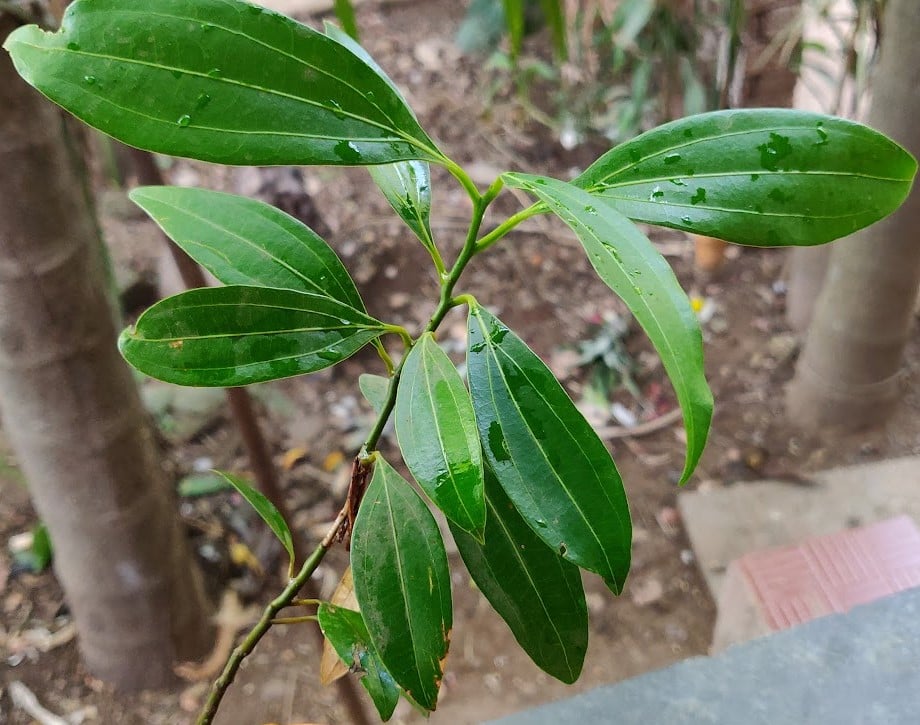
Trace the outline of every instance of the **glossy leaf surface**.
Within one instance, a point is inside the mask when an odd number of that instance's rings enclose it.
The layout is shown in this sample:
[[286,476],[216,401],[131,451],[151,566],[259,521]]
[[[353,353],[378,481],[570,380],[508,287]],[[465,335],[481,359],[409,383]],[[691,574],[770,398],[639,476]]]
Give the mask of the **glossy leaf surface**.
[[475,413],[486,461],[521,515],[539,538],[569,561],[600,575],[615,592],[621,591],[630,564],[631,524],[624,489],[618,472],[606,448],[547,367],[512,331],[482,307],[472,306],[469,318],[468,375]]
[[414,701],[427,710],[435,710],[452,624],[450,579],[446,554],[437,524],[423,501],[407,482],[378,454],[372,479],[360,507],[354,527],[351,550],[351,561],[356,595],[373,645],[390,674]]
[[[429,164],[423,161],[414,160],[391,164],[368,167],[370,174],[388,202],[428,249],[433,249],[434,243],[430,228],[431,188]],[[400,92],[373,58],[350,36],[334,25],[326,23],[325,30],[328,36],[345,47],[366,63],[401,97]]]
[[373,166],[368,169],[373,179],[391,206],[429,250],[435,248],[430,226],[431,192],[430,168],[426,162],[418,161],[408,161],[395,164]]
[[713,410],[713,399],[704,374],[702,337],[698,320],[671,267],[640,230],[611,204],[571,184],[553,179],[519,174],[506,174],[504,178],[509,185],[524,189],[538,197],[576,233],[598,275],[625,303],[654,344],[672,383],[682,409],[687,438],[687,453],[681,482],[686,481],[692,473],[705,446]]
[[383,665],[373,647],[361,613],[323,602],[318,609],[318,621],[323,634],[332,645],[339,657],[350,669],[361,673],[361,682],[370,696],[382,720],[386,721],[390,719],[398,701],[399,690],[393,678]]
[[548,673],[566,683],[573,683],[581,673],[588,642],[588,615],[579,568],[559,556],[539,539],[516,510],[488,467],[485,476],[487,515],[484,545],[451,523],[451,530],[460,554],[476,585],[511,629],[518,642],[536,664]]
[[342,45],[323,34],[267,9],[234,0],[149,0],[143,3],[125,3],[120,0],[79,0],[68,7],[61,31],[51,34],[31,25],[17,30],[4,42],[20,74],[41,92],[85,122],[131,145],[162,153],[228,164],[255,165],[288,164],[366,165],[421,158],[437,159],[441,156],[402,99],[376,71]]
[[217,471],[230,485],[240,493],[259,515],[282,544],[291,561],[295,561],[295,555],[292,535],[287,523],[276,507],[259,491],[253,488],[247,481],[242,478],[226,472]]
[[329,245],[307,226],[285,213],[263,202],[230,194],[195,188],[156,186],[135,188],[129,195],[163,230],[176,243],[224,284],[274,287],[326,295],[364,312],[364,305],[348,272]]
[[470,395],[452,362],[430,333],[424,333],[410,351],[403,366],[397,391],[395,410],[395,427],[404,461],[419,485],[451,522],[481,540],[486,518],[483,490],[483,461]]
[[271,288],[243,286],[228,286],[191,290],[161,301],[142,314],[134,327],[123,332],[119,340],[120,351],[134,367],[155,378],[182,385],[221,387],[245,385],[317,371],[340,362],[383,333],[382,324],[361,312],[325,296]]
[[908,195],[918,165],[905,150],[881,134],[861,124],[823,115],[783,109],[728,110],[693,116],[660,126],[610,150],[572,182],[605,198],[629,218],[750,245],[771,246],[820,244],[849,234],[890,214]]
[[380,414],[384,407],[387,397],[390,383],[389,379],[382,376],[367,374],[360,374],[358,381],[360,390],[362,394],[371,406],[375,413]]

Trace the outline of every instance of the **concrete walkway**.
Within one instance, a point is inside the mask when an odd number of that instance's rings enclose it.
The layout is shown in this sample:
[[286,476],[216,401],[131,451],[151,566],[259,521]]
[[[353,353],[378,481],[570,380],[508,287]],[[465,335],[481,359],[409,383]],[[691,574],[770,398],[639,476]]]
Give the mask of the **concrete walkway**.
[[845,614],[829,616],[771,636],[733,647],[716,657],[691,659],[658,671],[496,721],[499,725],[556,725],[560,723],[600,723],[694,725],[917,725],[920,717],[920,587],[859,607]]

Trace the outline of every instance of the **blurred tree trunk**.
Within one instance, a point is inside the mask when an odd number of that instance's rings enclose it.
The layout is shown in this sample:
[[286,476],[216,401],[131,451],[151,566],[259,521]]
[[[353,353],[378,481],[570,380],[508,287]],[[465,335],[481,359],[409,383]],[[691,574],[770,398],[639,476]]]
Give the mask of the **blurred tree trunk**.
[[[35,509],[48,526],[54,546],[54,566],[77,624],[81,652],[89,671],[121,688],[161,687],[172,682],[174,661],[199,657],[210,645],[211,633],[200,578],[183,537],[172,494],[158,461],[154,443],[131,373],[116,351],[116,324],[108,292],[108,277],[77,141],[61,114],[18,77],[6,53],[0,53],[0,397],[5,429],[27,479]],[[13,29],[12,19],[0,13],[0,39]]]
[[[916,187],[904,205],[894,215],[833,245],[825,285],[819,297],[794,379],[788,389],[787,404],[791,418],[803,425],[837,424],[853,429],[883,421],[899,396],[899,369],[911,324],[920,275],[920,246],[917,233],[920,228],[920,195]],[[920,154],[920,47],[920,14],[915,0],[890,0],[885,16],[883,44],[873,86],[873,99],[867,122],[908,148],[915,156]]]

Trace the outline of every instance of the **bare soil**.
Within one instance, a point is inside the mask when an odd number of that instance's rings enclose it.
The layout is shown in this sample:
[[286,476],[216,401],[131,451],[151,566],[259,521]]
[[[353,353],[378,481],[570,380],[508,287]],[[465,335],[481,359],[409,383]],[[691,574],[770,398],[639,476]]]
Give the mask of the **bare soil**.
[[[453,556],[455,627],[441,701],[432,723],[475,723],[645,672],[708,651],[715,611],[687,543],[674,505],[685,443],[678,423],[641,438],[618,438],[610,442],[629,494],[635,529],[632,572],[624,594],[615,599],[596,577],[585,576],[592,631],[583,677],[572,687],[555,682],[528,661],[501,620],[490,609]],[[811,471],[840,464],[920,452],[920,395],[917,391],[920,342],[913,340],[908,351],[905,398],[894,419],[885,427],[859,436],[797,431],[783,416],[783,387],[793,371],[797,342],[785,326],[781,280],[786,254],[776,250],[733,249],[720,281],[700,287],[694,280],[691,243],[681,234],[651,229],[652,237],[671,261],[682,283],[705,300],[708,375],[717,403],[709,446],[690,486],[741,485],[758,477],[783,477],[796,486]],[[465,8],[459,2],[437,1],[364,7],[360,17],[366,46],[403,89],[429,133],[483,184],[508,168],[567,177],[604,150],[599,144],[566,151],[513,100],[500,92],[486,108],[484,88],[491,79],[470,59],[460,57],[450,41]],[[0,551],[0,641],[4,649],[0,673],[0,721],[18,725],[31,720],[12,706],[5,684],[22,680],[48,709],[63,715],[84,711],[87,723],[190,723],[207,684],[180,683],[173,692],[118,696],[83,670],[73,641],[47,651],[22,645],[23,632],[67,626],[66,603],[52,573],[10,575],[10,558]],[[566,358],[560,351],[594,334],[596,321],[623,308],[593,273],[573,237],[553,220],[538,218],[474,262],[461,286],[495,311],[552,365]],[[288,494],[295,525],[315,539],[341,504],[348,459],[371,419],[355,388],[360,372],[383,372],[377,357],[365,352],[332,370],[254,389]],[[354,275],[373,315],[415,328],[429,316],[436,288],[424,250],[405,232],[361,169],[305,169],[304,183],[329,231],[327,236]],[[349,722],[334,690],[318,684],[318,651],[305,625],[274,628],[247,661],[225,701],[219,721],[227,725],[256,723]],[[249,513],[232,495],[182,501],[181,509],[216,600],[231,578],[246,601],[266,602],[280,586],[275,570],[262,579],[227,559],[231,542],[256,528]],[[102,208],[105,231],[121,274],[159,278],[161,288],[174,291],[160,270],[157,231],[110,194]],[[168,462],[178,476],[201,464],[246,471],[241,444],[224,410],[169,446]],[[637,330],[627,337],[644,408],[620,391],[615,398],[652,420],[675,406],[673,395],[647,341]],[[434,169],[435,231],[449,258],[459,248],[470,206],[461,190],[440,169]],[[181,161],[167,170],[172,182],[238,191],[257,190],[278,176]],[[35,519],[14,469],[0,467],[0,542],[30,528]],[[327,596],[347,562],[345,552],[333,551],[317,576]],[[457,352],[463,347],[462,317],[449,317],[441,340]],[[565,381],[576,401],[586,385],[584,372],[567,371]],[[487,223],[520,207],[511,194],[501,197]],[[401,704],[393,722],[421,722],[420,716]],[[383,452],[398,460],[392,438],[384,438]]]

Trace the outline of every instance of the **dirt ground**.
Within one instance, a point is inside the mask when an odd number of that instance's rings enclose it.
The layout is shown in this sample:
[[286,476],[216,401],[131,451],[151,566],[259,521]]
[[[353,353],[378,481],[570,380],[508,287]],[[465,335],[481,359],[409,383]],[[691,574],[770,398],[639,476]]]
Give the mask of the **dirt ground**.
[[[453,555],[455,628],[442,697],[431,723],[475,723],[645,672],[708,650],[715,611],[684,535],[674,506],[683,454],[682,430],[674,423],[644,437],[616,437],[609,442],[628,490],[635,528],[632,572],[624,594],[615,599],[595,576],[585,577],[592,637],[582,679],[571,688],[554,681],[528,661],[505,626],[476,591]],[[651,236],[674,266],[681,281],[703,299],[708,375],[717,404],[709,446],[690,486],[740,485],[763,476],[785,477],[793,486],[811,471],[835,465],[920,452],[920,394],[917,389],[920,342],[913,339],[908,354],[904,400],[894,419],[881,430],[846,437],[799,432],[783,418],[782,394],[795,362],[796,340],[785,325],[782,277],[787,254],[777,250],[733,249],[721,280],[701,287],[694,282],[690,242],[682,234],[654,229]],[[460,57],[450,41],[464,10],[460,2],[435,1],[366,7],[360,15],[365,45],[401,86],[428,132],[483,185],[506,168],[569,177],[604,149],[590,145],[567,152],[513,101],[500,93],[486,109],[482,101],[488,77],[473,60]],[[620,304],[596,277],[570,232],[551,219],[535,219],[474,262],[460,287],[491,307],[561,374],[576,401],[588,385],[584,371],[570,369],[570,347],[595,335],[598,321],[623,312]],[[50,710],[102,723],[187,723],[201,703],[206,684],[183,683],[173,692],[118,697],[81,669],[74,641],[47,650],[10,644],[27,630],[57,631],[68,625],[66,603],[51,573],[9,575],[9,556],[0,551],[0,619],[4,661],[0,666],[0,722],[23,725],[31,720],[12,706],[5,685],[14,679],[24,682]],[[297,527],[316,538],[342,502],[345,463],[372,419],[355,386],[360,372],[383,372],[376,356],[364,352],[332,370],[254,389],[280,467]],[[414,328],[428,318],[436,288],[423,248],[408,236],[361,169],[308,169],[302,177],[335,247],[353,274],[373,315]],[[315,642],[303,626],[273,629],[245,664],[226,700],[219,722],[229,725],[254,723],[349,722],[334,690],[319,686]],[[120,194],[109,192],[101,205],[104,227],[122,278],[155,279],[165,291],[177,291],[162,270],[156,229],[132,212]],[[220,404],[191,431],[163,433],[172,443],[168,463],[178,476],[203,465],[246,471],[240,442]],[[245,506],[228,494],[182,501],[182,510],[215,598],[229,577],[226,557],[202,555],[222,545],[202,538],[200,522],[253,521]],[[291,180],[285,174],[176,162],[167,171],[171,181],[278,198]],[[634,330],[625,342],[638,367],[639,401],[620,390],[614,398],[643,419],[654,419],[674,408],[673,394],[642,333]],[[434,230],[450,256],[458,250],[470,204],[454,181],[433,168]],[[0,457],[0,542],[29,529],[35,517],[8,455]],[[327,596],[345,565],[345,552],[333,551],[317,575]],[[441,341],[458,354],[463,344],[462,317],[447,319]],[[280,585],[270,580],[243,592],[244,601],[265,602]],[[520,200],[506,193],[486,224],[519,208]],[[421,718],[401,703],[393,722],[421,722]],[[383,453],[398,461],[392,437],[384,438]]]

